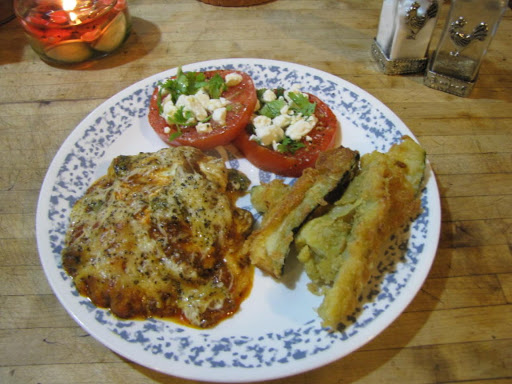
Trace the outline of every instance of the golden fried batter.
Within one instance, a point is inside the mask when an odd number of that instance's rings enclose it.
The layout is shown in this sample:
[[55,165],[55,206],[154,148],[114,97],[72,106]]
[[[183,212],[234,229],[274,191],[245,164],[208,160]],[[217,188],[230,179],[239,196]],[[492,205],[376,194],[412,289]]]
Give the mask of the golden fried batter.
[[421,204],[419,192],[425,169],[425,151],[409,137],[405,137],[402,143],[394,146],[385,154],[375,151],[362,157],[360,173],[354,178],[343,195],[326,214],[310,221],[303,226],[297,236],[295,245],[300,250],[298,258],[305,266],[306,271],[312,282],[311,288],[313,292],[325,295],[324,299],[318,310],[325,326],[335,328],[354,312],[358,304],[358,299],[374,270],[377,257],[392,234],[419,214]]
[[[248,250],[252,263],[270,275],[276,277],[280,277],[282,273],[286,256],[289,252],[289,248],[294,238],[294,231],[305,221],[309,214],[319,206],[326,205],[329,195],[345,187],[352,177],[356,168],[359,157],[358,153],[349,149],[341,147],[324,152],[319,156],[315,168],[307,168],[294,185],[290,187],[287,194],[273,204],[269,204],[268,209],[261,223],[261,227],[252,233],[245,245]],[[277,187],[278,195],[281,189]]]

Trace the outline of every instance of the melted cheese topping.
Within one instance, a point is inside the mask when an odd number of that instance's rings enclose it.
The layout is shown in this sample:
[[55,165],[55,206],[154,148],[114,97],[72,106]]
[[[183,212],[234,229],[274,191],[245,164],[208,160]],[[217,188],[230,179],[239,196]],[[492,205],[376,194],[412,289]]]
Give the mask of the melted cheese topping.
[[110,308],[115,315],[124,318],[171,317],[197,327],[210,327],[234,313],[248,293],[252,284],[253,269],[247,257],[241,255],[240,249],[246,236],[250,231],[253,219],[250,213],[234,206],[238,194],[233,190],[228,171],[221,160],[210,157],[191,147],[166,148],[156,153],[143,153],[136,156],[121,156],[113,160],[107,174],[94,183],[72,209],[70,226],[63,255],[63,267],[73,278],[79,292],[89,297],[95,305]]

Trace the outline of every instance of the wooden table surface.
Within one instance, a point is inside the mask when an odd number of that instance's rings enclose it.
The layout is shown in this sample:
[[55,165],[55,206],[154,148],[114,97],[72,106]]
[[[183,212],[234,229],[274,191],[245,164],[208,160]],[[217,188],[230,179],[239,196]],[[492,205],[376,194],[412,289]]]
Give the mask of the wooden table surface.
[[[271,382],[284,384],[323,383],[512,383],[512,11],[508,9],[482,65],[478,81],[471,97],[461,98],[425,87],[422,75],[388,76],[380,73],[370,54],[370,45],[376,33],[382,0],[279,0],[253,7],[225,8],[208,5],[195,0],[128,0],[133,22],[133,32],[121,50],[85,69],[64,69],[47,65],[30,49],[17,20],[0,26],[0,383],[94,383],[190,383],[195,382],[158,373],[119,357],[87,334],[66,312],[51,290],[41,266],[35,238],[35,211],[40,188],[51,160],[67,136],[89,112],[125,87],[149,76],[180,65],[209,59],[238,57],[275,59],[303,64],[332,73],[368,91],[394,111],[414,133],[427,152],[439,184],[442,204],[442,226],[439,247],[432,269],[419,293],[402,315],[373,340],[345,358],[309,372]],[[448,5],[444,2],[434,38],[438,36]]]

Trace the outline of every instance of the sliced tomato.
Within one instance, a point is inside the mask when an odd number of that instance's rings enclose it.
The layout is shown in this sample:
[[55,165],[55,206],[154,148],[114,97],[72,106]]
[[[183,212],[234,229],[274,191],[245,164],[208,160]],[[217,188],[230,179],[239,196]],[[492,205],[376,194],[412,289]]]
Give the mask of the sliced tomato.
[[246,129],[233,142],[236,146],[252,164],[261,169],[267,171],[283,176],[292,177],[297,177],[301,176],[304,169],[314,166],[320,152],[333,147],[335,145],[336,135],[338,128],[338,122],[336,117],[328,105],[312,94],[307,93],[310,103],[316,103],[315,115],[318,119],[318,123],[315,127],[308,135],[312,140],[306,140],[304,137],[301,141],[305,146],[297,150],[293,153],[282,153],[261,145],[257,142],[250,139],[252,133]]
[[168,140],[172,134],[177,132],[177,127],[173,125],[169,125],[164,118],[160,117],[157,99],[158,97],[158,87],[154,92],[151,98],[148,118],[150,124],[163,141],[172,146],[189,145],[204,150],[227,144],[240,134],[248,123],[256,105],[257,99],[256,91],[251,77],[242,71],[224,70],[205,71],[204,73],[207,79],[212,78],[216,73],[224,78],[228,73],[239,73],[242,77],[242,81],[237,85],[228,88],[221,96],[229,100],[230,102],[226,118],[226,123],[223,127],[214,121],[211,121],[213,129],[210,133],[199,133],[194,126],[181,128],[181,135],[172,141]]

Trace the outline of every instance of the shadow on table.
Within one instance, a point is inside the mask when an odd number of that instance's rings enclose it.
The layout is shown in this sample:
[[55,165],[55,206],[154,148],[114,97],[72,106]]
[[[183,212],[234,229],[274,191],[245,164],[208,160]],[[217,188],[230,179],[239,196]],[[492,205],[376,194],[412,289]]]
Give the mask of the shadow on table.
[[491,52],[495,56],[492,61],[484,59],[481,70],[475,84],[474,88],[468,98],[478,100],[482,99],[497,100],[512,102],[512,93],[509,91],[512,84],[512,69],[504,56],[500,61],[496,56],[499,54],[496,52]]
[[114,68],[139,59],[145,56],[151,52],[159,42],[161,37],[161,33],[158,26],[144,19],[132,16],[132,26],[131,33],[123,44],[119,49],[107,56],[98,59],[75,65],[67,65],[47,64],[54,67],[71,70],[100,70]]
[[10,17],[4,19],[0,25],[0,47],[1,52],[0,57],[0,65],[2,65],[20,62],[23,55],[24,47],[28,44],[20,24],[15,18]]

